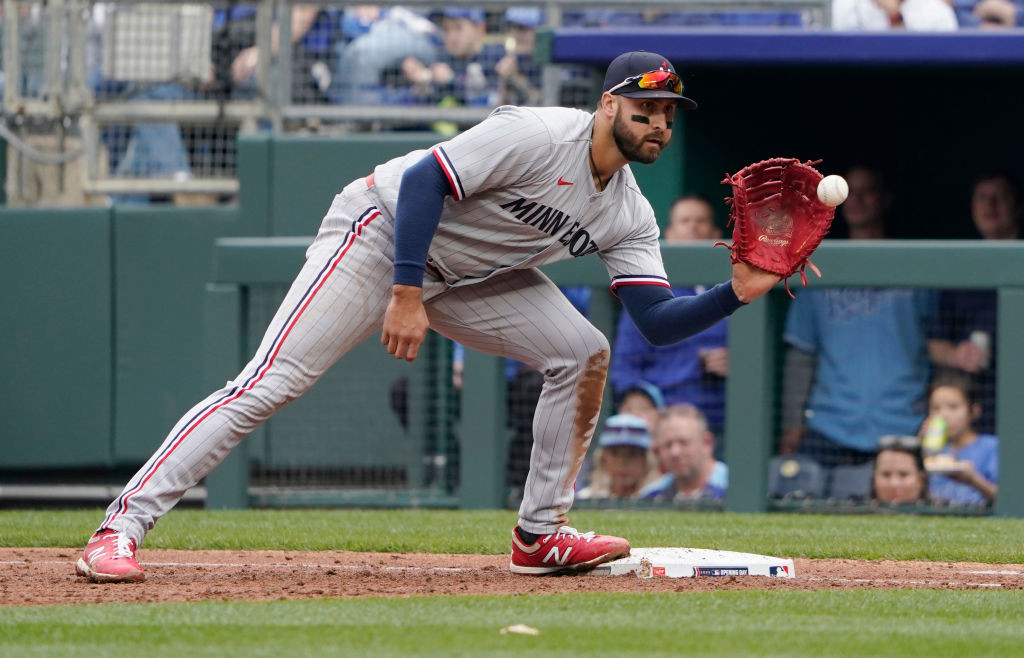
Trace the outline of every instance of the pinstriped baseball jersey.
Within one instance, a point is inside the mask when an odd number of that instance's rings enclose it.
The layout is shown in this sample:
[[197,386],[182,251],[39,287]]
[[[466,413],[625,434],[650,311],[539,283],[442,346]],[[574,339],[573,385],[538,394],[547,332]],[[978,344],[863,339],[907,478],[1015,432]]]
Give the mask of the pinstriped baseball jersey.
[[478,126],[427,151],[420,151],[377,167],[372,180],[356,180],[336,196],[297,276],[253,356],[237,377],[193,407],[173,427],[164,442],[109,507],[102,527],[122,532],[140,544],[146,533],[188,490],[206,476],[249,433],[285,405],[304,394],[334,362],[383,325],[394,269],[394,215],[401,178],[406,168],[432,153],[448,177],[451,186],[429,254],[437,269],[424,278],[423,299],[431,328],[471,348],[516,359],[545,374],[545,380],[534,417],[534,447],[520,511],[520,528],[540,535],[566,524],[573,497],[573,485],[599,417],[609,352],[608,342],[535,266],[596,252],[602,258],[616,286],[637,283],[666,284],[653,211],[639,191],[628,167],[615,172],[602,193],[595,190],[588,158],[594,116],[577,110],[503,107]]
[[597,191],[590,173],[588,152],[594,120],[593,115],[576,109],[502,106],[496,109],[484,122],[427,151],[416,151],[376,167],[373,188],[382,209],[393,217],[403,172],[431,152],[447,175],[453,194],[446,198],[438,229],[429,247],[429,259],[451,286],[476,283],[505,270],[529,268],[597,252],[611,275],[613,286],[637,282],[668,286],[658,243],[659,231],[651,205],[641,193],[628,166],[616,171],[602,192]]

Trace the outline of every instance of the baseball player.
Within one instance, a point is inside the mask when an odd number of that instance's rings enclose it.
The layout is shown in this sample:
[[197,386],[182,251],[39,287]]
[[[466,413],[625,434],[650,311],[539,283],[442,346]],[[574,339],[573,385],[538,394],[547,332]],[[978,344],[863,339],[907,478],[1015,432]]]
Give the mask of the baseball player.
[[389,354],[412,362],[429,328],[472,349],[517,360],[544,373],[545,381],[534,418],[534,445],[517,527],[512,532],[511,571],[528,575],[586,569],[629,553],[626,539],[578,532],[567,524],[576,478],[598,420],[609,359],[609,341],[576,310],[537,266],[596,253],[608,269],[612,287],[643,334],[653,343],[668,344],[707,328],[772,287],[780,277],[741,263],[733,265],[733,278],[695,297],[673,298],[660,255],[658,225],[627,164],[654,162],[670,141],[676,108],[694,109],[673,66],[662,56],[642,51],[622,54],[609,65],[596,112],[564,108],[498,107],[482,123],[426,151],[416,151],[377,166],[371,175],[348,184],[333,200],[301,269],[252,359],[233,380],[188,411],[114,501],[77,563],[77,574],[102,582],[144,580],[134,553],[149,530],[193,486],[213,470],[245,436],[289,402],[304,394],[343,354],[378,330]]

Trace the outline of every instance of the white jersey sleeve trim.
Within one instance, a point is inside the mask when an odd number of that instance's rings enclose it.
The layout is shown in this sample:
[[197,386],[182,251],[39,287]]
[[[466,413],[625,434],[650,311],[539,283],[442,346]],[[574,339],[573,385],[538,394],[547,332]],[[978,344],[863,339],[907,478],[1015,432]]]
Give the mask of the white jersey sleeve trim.
[[634,285],[656,285],[671,288],[667,278],[654,275],[625,275],[613,277],[610,288],[613,293],[620,287]]
[[462,186],[462,183],[456,170],[450,159],[441,146],[437,146],[433,150],[434,155],[446,176],[449,182],[455,200],[460,201],[465,198],[465,192]]

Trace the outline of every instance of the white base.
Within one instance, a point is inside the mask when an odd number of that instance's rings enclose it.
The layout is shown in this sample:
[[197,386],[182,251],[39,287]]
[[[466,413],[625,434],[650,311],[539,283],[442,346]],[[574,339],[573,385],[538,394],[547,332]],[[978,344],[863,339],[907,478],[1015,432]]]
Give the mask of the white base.
[[704,549],[656,547],[658,548],[633,548],[629,556],[597,566],[587,574],[599,576],[609,576],[633,574],[641,578],[663,577],[676,578],[754,575],[787,578],[796,578],[793,560],[754,554]]

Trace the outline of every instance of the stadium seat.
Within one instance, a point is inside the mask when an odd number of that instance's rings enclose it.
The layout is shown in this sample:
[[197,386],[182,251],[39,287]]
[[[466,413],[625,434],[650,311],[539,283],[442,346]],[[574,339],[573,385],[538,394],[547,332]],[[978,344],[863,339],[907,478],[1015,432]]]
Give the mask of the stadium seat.
[[826,470],[814,460],[804,456],[796,456],[781,456],[773,458],[770,463],[769,480],[769,495],[773,498],[821,498],[825,492]]
[[829,497],[835,500],[866,499],[870,496],[871,484],[874,462],[872,461],[861,465],[851,466],[838,466],[833,469]]

